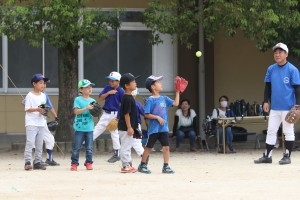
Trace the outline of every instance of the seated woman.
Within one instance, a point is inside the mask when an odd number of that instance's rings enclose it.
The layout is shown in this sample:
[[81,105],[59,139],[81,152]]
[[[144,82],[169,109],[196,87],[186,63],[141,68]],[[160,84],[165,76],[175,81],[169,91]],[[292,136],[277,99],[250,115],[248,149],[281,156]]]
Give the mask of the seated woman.
[[190,108],[190,101],[187,99],[182,99],[180,103],[180,107],[181,108],[176,111],[175,116],[173,128],[173,136],[176,136],[176,147],[175,152],[179,148],[184,138],[189,138],[190,146],[190,151],[198,151],[195,147],[196,139],[197,126],[196,114],[194,110]]
[[[211,116],[212,120],[216,121],[217,124],[218,122],[218,118],[231,117],[233,117],[233,115],[232,111],[228,110],[227,108],[229,100],[230,99],[226,96],[224,95],[219,98],[219,107],[214,109]],[[225,134],[227,149],[226,147],[226,152],[231,153],[236,153],[232,145],[233,137],[233,136],[230,124],[229,126],[225,127],[225,130],[226,134]],[[219,152],[222,153],[223,153],[223,131],[222,127],[219,127]],[[216,135],[217,129],[213,130],[215,135]]]

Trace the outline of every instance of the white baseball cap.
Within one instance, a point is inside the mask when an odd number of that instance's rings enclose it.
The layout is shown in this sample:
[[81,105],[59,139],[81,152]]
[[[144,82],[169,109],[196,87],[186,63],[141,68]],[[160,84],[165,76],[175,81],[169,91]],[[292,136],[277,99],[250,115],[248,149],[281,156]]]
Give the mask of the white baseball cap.
[[285,51],[286,51],[287,54],[289,50],[288,49],[287,45],[283,43],[278,43],[272,48],[275,52],[276,49],[281,49]]
[[114,71],[110,73],[109,76],[105,77],[112,80],[120,81],[121,75],[119,72],[116,72]]

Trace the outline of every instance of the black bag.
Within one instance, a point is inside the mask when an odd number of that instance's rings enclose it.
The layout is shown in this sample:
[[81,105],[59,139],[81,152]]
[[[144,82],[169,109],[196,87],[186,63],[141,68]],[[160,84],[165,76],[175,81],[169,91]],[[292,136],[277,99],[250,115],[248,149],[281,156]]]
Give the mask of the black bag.
[[[245,127],[234,126],[230,129],[232,130],[233,138],[233,142],[238,142],[247,141],[247,129],[243,128]],[[240,133],[245,133],[244,135]]]

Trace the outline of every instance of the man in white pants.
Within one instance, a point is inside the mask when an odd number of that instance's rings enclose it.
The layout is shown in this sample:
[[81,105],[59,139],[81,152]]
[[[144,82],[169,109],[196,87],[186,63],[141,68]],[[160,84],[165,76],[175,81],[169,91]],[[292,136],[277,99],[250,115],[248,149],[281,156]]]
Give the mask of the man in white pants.
[[[120,87],[119,86],[119,82],[121,77],[120,73],[116,72],[112,72],[105,78],[109,79],[109,83],[102,91],[99,95],[99,100],[101,101],[105,101],[104,105],[103,106],[103,113],[94,129],[93,136],[94,140],[102,134],[106,129],[106,127],[111,120],[117,117],[118,112],[120,108],[120,106],[121,100],[124,94],[124,90]],[[119,152],[120,148],[120,142],[118,130],[113,130],[115,131],[110,131],[113,145],[114,153],[112,157],[108,160],[108,162],[113,163],[120,160]]]

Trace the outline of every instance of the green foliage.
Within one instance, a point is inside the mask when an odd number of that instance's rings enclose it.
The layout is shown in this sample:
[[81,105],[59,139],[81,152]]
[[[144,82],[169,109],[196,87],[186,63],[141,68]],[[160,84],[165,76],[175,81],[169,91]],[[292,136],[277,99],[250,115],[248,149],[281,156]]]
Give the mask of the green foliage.
[[120,24],[118,17],[117,11],[107,12],[103,12],[99,9],[85,9],[85,1],[75,0],[35,0],[19,5],[19,1],[13,0],[9,0],[1,9],[1,17],[3,22],[0,26],[0,32],[4,33],[11,39],[22,38],[32,45],[37,46],[41,44],[42,38],[55,47],[59,48],[67,46],[69,44],[76,46],[81,39],[85,39],[85,44],[91,44],[109,38],[108,28],[110,27],[114,29],[118,28]]
[[[198,31],[199,23],[202,23],[205,33],[205,38],[209,41],[213,41],[217,33],[221,32],[225,35],[231,37],[235,35],[238,30],[241,30],[246,37],[256,42],[257,48],[263,52],[278,42],[283,42],[287,44],[294,55],[300,57],[300,42],[299,38],[300,26],[299,0],[229,0],[168,0],[164,1],[154,0],[149,3],[149,7],[144,14],[146,27],[153,29],[153,37],[151,41],[155,44],[162,42],[160,38],[159,32],[171,35],[185,44],[189,49],[191,45],[188,41],[189,37]],[[204,3],[197,6],[197,2]]]
[[152,36],[151,40],[152,44],[157,44],[163,42],[160,37],[160,34],[168,34],[172,35],[173,42],[179,40],[182,44],[186,44],[188,48],[192,47],[188,40],[198,29],[198,25],[200,21],[200,15],[198,7],[196,5],[195,0],[167,0],[163,2],[159,0],[154,0],[149,3],[149,8],[145,10],[144,15],[144,22],[147,27],[152,29]]

